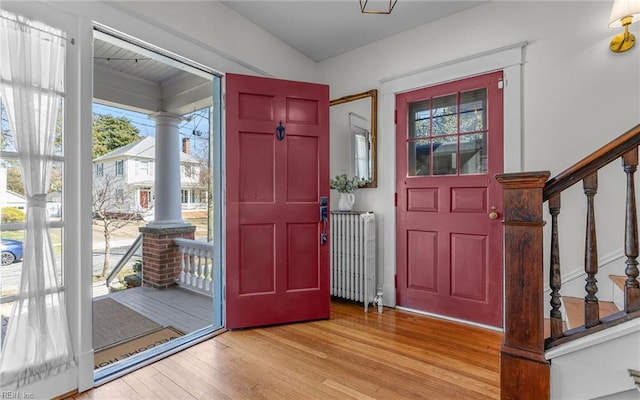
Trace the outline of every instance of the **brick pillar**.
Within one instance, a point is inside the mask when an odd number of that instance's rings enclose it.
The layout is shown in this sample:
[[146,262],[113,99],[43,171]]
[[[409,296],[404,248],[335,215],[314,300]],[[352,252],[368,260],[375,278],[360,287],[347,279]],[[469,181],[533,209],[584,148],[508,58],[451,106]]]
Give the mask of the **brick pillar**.
[[174,239],[178,238],[191,239],[195,239],[195,233],[196,227],[193,225],[185,225],[176,227],[157,227],[149,226],[138,228],[143,236],[143,285],[161,289],[175,285],[175,280],[180,272],[180,255],[178,246],[174,243]]

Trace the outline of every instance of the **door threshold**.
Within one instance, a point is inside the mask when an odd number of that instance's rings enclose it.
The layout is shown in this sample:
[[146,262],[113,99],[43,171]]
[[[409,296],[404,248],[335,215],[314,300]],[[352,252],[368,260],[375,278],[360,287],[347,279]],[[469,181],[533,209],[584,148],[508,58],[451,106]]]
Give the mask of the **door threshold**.
[[475,322],[442,315],[428,312],[410,308],[401,306],[394,307],[399,310],[410,312],[426,316],[437,318],[460,323],[486,329],[503,333],[504,329],[503,328],[487,325]]
[[102,385],[143,367],[170,356],[192,346],[212,338],[227,331],[224,327],[215,328],[210,326],[177,338],[170,341],[158,347],[136,355],[97,370],[94,374],[94,387]]

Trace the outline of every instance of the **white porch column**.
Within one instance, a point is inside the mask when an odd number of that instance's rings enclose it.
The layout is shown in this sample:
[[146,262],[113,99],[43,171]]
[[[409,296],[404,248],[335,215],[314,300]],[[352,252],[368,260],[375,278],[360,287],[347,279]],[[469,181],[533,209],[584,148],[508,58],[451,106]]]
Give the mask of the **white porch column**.
[[184,119],[182,116],[165,112],[158,112],[148,116],[156,122],[155,135],[155,183],[154,220],[148,226],[157,227],[171,227],[188,225],[182,220],[181,205],[180,164],[180,154],[181,150],[179,138],[179,123]]

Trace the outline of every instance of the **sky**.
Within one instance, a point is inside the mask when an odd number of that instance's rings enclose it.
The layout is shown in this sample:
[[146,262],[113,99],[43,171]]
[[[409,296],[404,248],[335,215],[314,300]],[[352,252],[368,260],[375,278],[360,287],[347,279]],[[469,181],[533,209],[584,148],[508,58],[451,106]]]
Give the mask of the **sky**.
[[[201,152],[208,144],[209,120],[209,113],[207,108],[193,112],[193,118],[189,121],[183,121],[180,125],[179,133],[181,138],[186,137],[191,138],[191,149],[193,153]],[[115,117],[119,117],[123,116],[132,121],[133,125],[138,128],[142,136],[155,136],[155,121],[149,118],[146,114],[127,110],[97,103],[93,103],[93,112],[99,114],[111,115]]]

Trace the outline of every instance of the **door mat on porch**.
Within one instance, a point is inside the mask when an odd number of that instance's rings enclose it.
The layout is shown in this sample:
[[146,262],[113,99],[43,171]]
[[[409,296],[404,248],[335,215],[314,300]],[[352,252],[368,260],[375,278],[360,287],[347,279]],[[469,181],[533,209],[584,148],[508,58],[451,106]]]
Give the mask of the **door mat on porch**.
[[93,301],[93,349],[98,350],[144,334],[156,330],[162,326],[121,303],[110,298],[104,298]]
[[99,351],[94,354],[94,369],[101,368],[134,355],[153,348],[176,338],[184,335],[183,332],[171,326],[161,327],[153,331],[132,339],[121,342]]

